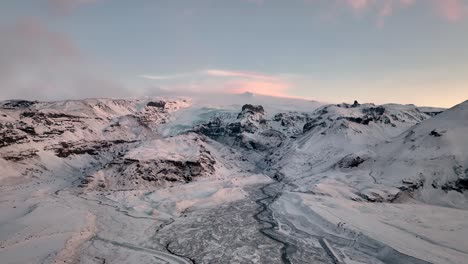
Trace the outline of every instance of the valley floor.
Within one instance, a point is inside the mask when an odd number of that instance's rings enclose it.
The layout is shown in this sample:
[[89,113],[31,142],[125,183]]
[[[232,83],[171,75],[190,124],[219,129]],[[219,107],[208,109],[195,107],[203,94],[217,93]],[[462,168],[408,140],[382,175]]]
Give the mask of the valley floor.
[[467,256],[468,216],[467,211],[416,204],[382,204],[355,202],[319,195],[283,191],[283,185],[263,175],[240,176],[229,180],[206,180],[155,191],[118,191],[82,193],[76,188],[66,184],[70,179],[39,180],[9,188],[4,186],[1,191],[0,216],[0,255],[3,263],[252,263],[336,263],[324,244],[325,240],[342,263],[463,263]]

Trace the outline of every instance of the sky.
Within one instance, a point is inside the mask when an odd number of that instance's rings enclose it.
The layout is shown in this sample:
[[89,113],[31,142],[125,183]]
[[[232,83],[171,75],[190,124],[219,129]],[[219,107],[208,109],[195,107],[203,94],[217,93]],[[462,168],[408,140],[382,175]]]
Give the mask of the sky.
[[468,0],[184,0],[16,0],[0,2],[0,99],[27,99],[50,100],[98,97],[128,97],[173,94],[180,95],[221,93],[228,94],[248,92],[267,95],[309,99],[327,102],[337,102],[412,103],[418,105],[449,107],[468,99]]

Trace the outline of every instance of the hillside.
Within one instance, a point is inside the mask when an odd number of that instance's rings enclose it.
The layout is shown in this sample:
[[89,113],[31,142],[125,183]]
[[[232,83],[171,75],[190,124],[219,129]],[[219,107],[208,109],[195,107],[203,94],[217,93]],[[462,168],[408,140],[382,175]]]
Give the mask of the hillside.
[[466,225],[468,161],[468,101],[447,110],[410,105],[358,103],[325,104],[312,101],[241,94],[222,104],[215,98],[168,97],[123,99],[93,99],[52,102],[9,100],[0,103],[0,180],[1,204],[0,253],[7,263],[63,262],[86,263],[151,263],[155,261],[171,263],[335,263],[337,258],[344,263],[462,263],[468,256],[465,245],[468,229]]

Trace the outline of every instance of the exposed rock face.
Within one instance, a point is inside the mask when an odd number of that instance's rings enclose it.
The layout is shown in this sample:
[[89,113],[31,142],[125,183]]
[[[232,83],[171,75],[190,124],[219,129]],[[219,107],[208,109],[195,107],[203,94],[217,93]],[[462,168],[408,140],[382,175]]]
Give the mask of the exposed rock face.
[[7,109],[27,108],[37,103],[37,101],[18,100],[12,100],[5,102],[2,106],[2,108]]
[[255,106],[247,104],[242,107],[242,111],[238,114],[237,119],[241,126],[242,130],[251,133],[256,133],[259,129],[263,129],[267,128],[267,121],[265,118],[265,114],[264,110],[262,106]]
[[466,191],[468,191],[468,168],[463,171],[463,167],[461,166],[455,166],[453,169],[455,176],[456,174],[456,179],[451,181],[447,182],[441,186],[435,182],[433,183],[433,187],[436,188],[440,188],[446,192],[451,191],[456,191],[460,193],[462,193]]
[[161,108],[159,109],[164,109],[166,105],[166,102],[162,101],[157,101],[153,102],[154,101],[150,102],[147,105],[147,106],[152,107]]
[[[391,121],[389,117],[388,116],[384,116],[385,110],[385,108],[381,106],[377,106],[379,107],[375,107],[363,108],[361,111],[363,115],[360,117],[351,117],[345,116],[340,118],[342,118],[352,122],[365,125],[369,125],[369,122],[391,124],[389,125],[395,126]],[[353,107],[358,107],[359,105],[354,106],[353,104]],[[394,119],[396,120],[397,118],[395,115]]]
[[111,140],[109,141],[94,141],[88,142],[90,141],[72,142],[61,142],[58,144],[45,147],[44,150],[53,150],[57,157],[63,158],[67,158],[73,155],[82,155],[86,154],[91,155],[100,155],[103,151],[108,150],[113,146],[121,144],[129,144],[134,143],[139,141]]
[[366,201],[368,202],[375,203],[393,202],[401,193],[401,191],[395,192],[386,192],[384,191],[374,192],[371,190],[366,190],[366,191],[358,193],[358,195]]
[[313,119],[307,123],[303,126],[303,133],[305,133],[317,127],[320,127],[325,128],[327,125],[327,123],[320,118],[315,118],[317,119]]
[[[222,140],[225,138],[239,138],[241,133],[245,131],[245,127],[241,124],[240,119],[242,119],[246,113],[242,112],[238,114],[237,119],[233,120],[226,120],[222,118],[218,117],[213,118],[211,121],[199,125],[194,128],[194,132],[202,134],[207,136],[215,140]],[[251,116],[248,113],[247,116]]]
[[2,128],[0,125],[0,148],[8,146],[15,144],[22,144],[30,142],[30,141],[27,136],[24,132],[12,129],[10,129],[4,126]]
[[[180,161],[166,160],[150,161],[124,160],[127,162],[135,163],[135,173],[142,179],[150,182],[155,181],[159,182],[166,181],[174,182],[175,181],[188,182],[192,181],[196,177],[201,177],[213,174],[215,171],[214,165],[216,162],[209,152],[204,152],[197,161]],[[133,166],[129,166],[125,169],[131,171]]]
[[359,166],[361,164],[365,162],[368,158],[366,157],[362,157],[354,155],[350,155],[348,156],[347,156],[338,162],[338,166],[341,168],[355,168]]
[[418,107],[418,108],[420,112],[428,115],[432,117],[436,116],[444,112],[447,109],[442,108],[430,107]]
[[444,111],[426,111],[422,112],[432,117],[436,116],[442,113]]
[[[15,175],[26,175],[28,171],[37,174],[45,172],[51,172],[51,168],[69,167],[76,162],[84,170],[98,170],[114,159],[118,159],[126,152],[137,145],[140,141],[155,135],[153,129],[167,121],[172,112],[188,105],[187,100],[163,100],[144,102],[137,100],[107,99],[91,99],[87,100],[78,100],[51,102],[45,102],[14,100],[0,102],[0,162],[6,162],[9,166],[17,168]],[[141,105],[149,105],[142,108]],[[61,162],[68,164],[63,166]]]
[[[215,118],[214,120],[198,126],[193,130],[196,132],[205,135],[215,140],[248,150],[265,151],[278,146],[286,136],[281,132],[272,128],[271,125],[272,120],[267,120],[265,117],[265,112],[263,107],[246,104],[242,108],[241,112],[237,116],[236,120],[223,120],[220,118]],[[276,122],[280,122],[286,127],[288,126],[285,120],[287,119],[286,114],[277,114],[274,119]],[[290,118],[290,123],[294,118]]]
[[217,162],[211,151],[207,148],[206,144],[200,136],[191,133],[169,138],[146,142],[118,158],[114,159],[103,168],[84,179],[81,186],[91,189],[136,189],[160,186],[168,184],[189,182],[198,177],[208,177],[214,174],[216,170],[215,166]]
[[257,114],[255,113],[262,114],[263,116],[264,112],[265,114],[263,106],[259,105],[256,106],[248,104],[244,104],[242,108],[242,113],[244,113]]
[[414,106],[407,106],[403,107],[394,105],[375,106],[374,104],[360,104],[356,101],[351,105],[344,103],[343,104],[323,106],[310,115],[309,120],[303,127],[303,133],[306,133],[312,130],[322,130],[323,133],[327,133],[325,130],[335,127],[346,129],[350,127],[350,123],[368,126],[373,125],[382,125],[386,127],[391,127],[395,128],[402,127],[406,127],[410,124],[416,124],[430,117],[429,116],[421,112]]
[[432,130],[430,133],[431,136],[437,137],[441,137],[443,135],[441,134],[435,130]]
[[38,151],[34,149],[29,149],[31,150],[20,151],[15,153],[9,152],[11,153],[6,153],[1,157],[4,159],[8,161],[20,162],[21,161],[30,159],[38,157],[37,153]]
[[279,122],[282,126],[287,128],[290,127],[294,127],[296,124],[305,123],[311,119],[307,113],[292,112],[288,112],[286,113],[279,113],[277,114],[273,117],[273,121]]
[[246,133],[242,134],[241,139],[241,147],[242,147],[248,150],[265,151],[276,148],[282,143],[285,138],[284,134],[276,130],[270,129],[268,130],[262,131],[254,135]]
[[442,190],[447,191],[458,191],[456,192],[462,193],[466,191],[468,191],[468,178],[464,178],[460,179],[455,180],[457,181],[447,183],[442,186],[441,187]]

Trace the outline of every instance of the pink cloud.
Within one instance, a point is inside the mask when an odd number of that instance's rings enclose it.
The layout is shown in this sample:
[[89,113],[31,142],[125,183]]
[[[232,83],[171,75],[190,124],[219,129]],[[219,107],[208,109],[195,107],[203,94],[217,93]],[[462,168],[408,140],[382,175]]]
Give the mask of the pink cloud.
[[237,71],[233,71],[214,69],[208,69],[210,70],[205,70],[204,73],[211,76],[228,77],[240,77],[256,79],[271,79],[274,77],[258,73],[249,72]]
[[278,76],[259,73],[255,72],[237,71],[214,69],[202,71],[205,74],[212,77],[218,77],[218,85],[222,88],[223,92],[232,93],[240,93],[251,92],[257,94],[272,96],[278,96],[283,97],[287,96],[287,91],[290,87],[289,83],[284,79]]
[[465,7],[461,0],[435,0],[435,6],[437,11],[441,16],[449,21],[453,22],[458,21],[466,15],[466,5]]
[[33,17],[26,17],[20,19],[13,24],[2,27],[1,32],[9,35],[9,39],[18,39],[18,43],[10,42],[17,47],[13,50],[24,48],[22,52],[30,53],[32,50],[33,52],[45,56],[51,55],[51,57],[70,57],[79,58],[80,52],[72,40],[68,35],[58,32],[51,31],[40,19]]
[[159,82],[163,84],[162,88],[168,91],[177,92],[220,93],[236,93],[253,92],[251,93],[273,96],[279,96],[283,97],[287,96],[287,91],[291,86],[286,77],[282,76],[272,75],[254,72],[225,70],[223,69],[207,69],[209,70],[196,71],[189,73],[182,73],[167,75],[141,75],[140,77],[150,80]]
[[377,24],[380,28],[385,24],[385,19],[392,16],[394,12],[394,10],[400,7],[408,7],[413,6],[416,2],[416,0],[341,0],[349,7],[355,11],[361,12],[365,10],[369,12],[373,12],[377,18]]
[[287,94],[290,84],[280,80],[276,81],[258,80],[234,79],[236,80],[218,79],[212,79],[208,80],[204,79],[205,80],[194,80],[186,82],[172,83],[158,86],[167,93],[180,94],[189,94],[193,93],[204,94],[238,94],[248,92],[256,94],[280,97],[289,97]]
[[385,18],[390,17],[393,13],[394,6],[393,8],[394,3],[393,0],[384,0],[383,6],[381,7],[379,12],[378,15],[378,20],[377,24],[379,27],[383,27],[385,22]]
[[51,8],[53,12],[63,15],[68,13],[77,8],[84,5],[94,4],[95,3],[100,0],[48,0],[49,7]]
[[371,2],[370,0],[345,0],[346,4],[350,6],[352,8],[356,10],[361,10],[369,6]]
[[240,93],[251,92],[257,94],[273,96],[283,97],[287,96],[287,91],[289,86],[286,82],[282,81],[270,81],[248,80],[240,80],[238,81],[229,82],[225,84],[226,92],[231,93]]
[[391,17],[397,7],[402,7],[407,8],[413,6],[417,3],[431,5],[441,17],[449,21],[454,22],[458,21],[468,15],[468,4],[462,0],[426,0],[422,1],[418,0],[337,0],[345,3],[352,10],[361,12],[365,10],[371,12],[375,12],[372,10],[377,10],[378,25],[382,26],[386,17]]
[[385,0],[383,6],[380,11],[379,14],[379,16],[384,17],[391,16],[393,12],[393,1],[391,0]]
[[389,6],[393,7],[394,5],[407,6],[411,6],[415,4],[417,0],[343,0],[341,1],[345,1],[346,4],[353,9],[358,10],[360,10],[374,6],[382,5],[382,2],[384,6]]
[[401,0],[399,1],[402,6],[411,6],[415,4],[416,2],[416,0]]

